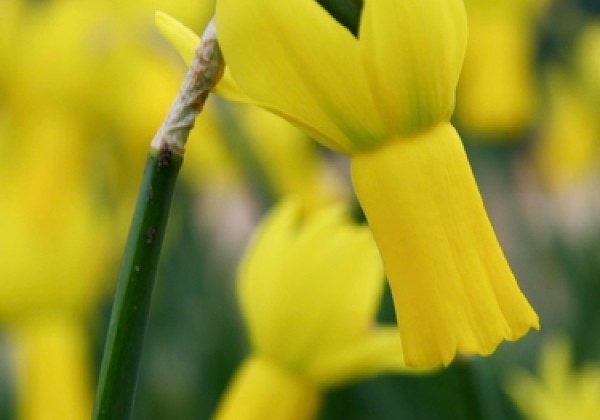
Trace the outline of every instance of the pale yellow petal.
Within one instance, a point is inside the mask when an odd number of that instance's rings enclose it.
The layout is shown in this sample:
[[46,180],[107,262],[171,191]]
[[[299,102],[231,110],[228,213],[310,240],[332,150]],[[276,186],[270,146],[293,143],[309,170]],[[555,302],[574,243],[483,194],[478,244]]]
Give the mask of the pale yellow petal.
[[467,35],[466,17],[462,0],[429,0],[409,1],[387,0],[366,0],[363,10],[359,35],[362,57],[371,89],[375,92],[376,103],[387,127],[396,134],[406,135],[429,127],[436,123],[449,119],[454,106],[455,91],[465,52]]
[[194,52],[199,42],[199,37],[189,28],[173,17],[161,11],[155,11],[155,24],[161,33],[177,50],[186,64],[190,63],[193,57]]
[[572,367],[572,357],[570,345],[567,338],[563,337],[554,337],[545,343],[541,356],[538,363],[538,369],[541,382],[544,384],[547,393],[556,397],[569,393],[572,387],[569,379]]
[[334,386],[338,384],[365,379],[380,374],[389,372],[414,375],[429,373],[430,370],[410,368],[405,364],[400,336],[397,327],[393,326],[385,327],[377,327],[373,326],[371,330],[364,334],[359,341],[348,342],[342,347],[331,353],[318,357],[310,363],[306,375],[313,379],[320,384],[327,386]]
[[317,387],[305,379],[263,358],[254,356],[246,360],[237,371],[232,382],[228,387],[225,394],[218,407],[214,420],[310,420],[315,418],[321,402],[321,396]]
[[[146,9],[152,8],[165,11],[170,15],[176,17],[182,21],[186,26],[200,30],[206,26],[214,14],[216,0],[179,1],[167,0],[154,0],[151,2],[141,2],[134,0],[128,0],[129,2],[145,4]],[[122,0],[110,0],[114,4],[122,3]]]
[[577,410],[573,418],[590,419],[595,419],[600,418],[600,400],[598,396],[600,393],[600,366],[596,363],[590,363],[584,367],[578,380],[574,392],[577,393],[578,397],[576,401],[574,401],[574,408]]
[[446,123],[413,137],[395,139],[373,152],[354,155],[352,159],[352,177],[355,190],[381,252],[394,299],[407,365],[417,367],[429,367],[441,363],[448,365],[457,353],[490,354],[503,339],[516,340],[533,327],[538,328],[538,318],[521,292],[504,257],[488,219],[458,134],[450,124]]
[[299,202],[289,199],[280,204],[267,215],[255,232],[238,269],[238,294],[243,315],[247,325],[252,344],[257,347],[262,347],[264,342],[268,342],[271,332],[268,326],[273,315],[272,305],[275,300],[280,299],[277,295],[277,284],[273,281],[278,278],[283,260],[293,239],[300,210]]
[[287,343],[278,347],[283,350],[287,348],[284,356],[290,364],[303,363],[322,353],[327,353],[345,343],[355,341],[366,334],[374,318],[382,294],[384,282],[382,264],[375,245],[368,229],[351,226],[348,221],[336,214],[328,221],[329,225],[318,225],[328,215],[322,212],[313,220],[309,220],[290,252],[280,279],[285,290],[280,296],[280,334],[294,334]]
[[592,419],[600,418],[600,400],[598,396],[600,389],[600,366],[594,362],[587,363],[580,369],[575,369],[573,365],[570,345],[566,337],[557,336],[552,338],[543,345],[541,356],[539,359],[537,376],[520,369],[509,373],[505,386],[507,392],[525,418],[533,420]]
[[245,258],[240,274],[240,295],[254,350],[286,366],[301,370],[313,359],[360,340],[367,334],[375,316],[383,288],[383,271],[381,261],[369,229],[355,226],[344,216],[342,207],[334,206],[319,211],[300,222],[298,218],[298,204],[285,203],[276,209],[259,230]]
[[221,0],[217,3],[216,18],[217,32],[227,66],[241,89],[257,103],[301,126],[317,139],[330,148],[348,153],[380,141],[387,136],[375,108],[360,59],[358,42],[349,31],[338,23],[316,1],[296,0],[266,0],[257,2],[250,0]]
[[524,371],[518,371],[511,374],[506,382],[505,388],[508,395],[526,420],[562,420],[564,411],[563,404],[564,400],[560,399],[557,400],[549,396],[542,383],[538,381],[530,374]]

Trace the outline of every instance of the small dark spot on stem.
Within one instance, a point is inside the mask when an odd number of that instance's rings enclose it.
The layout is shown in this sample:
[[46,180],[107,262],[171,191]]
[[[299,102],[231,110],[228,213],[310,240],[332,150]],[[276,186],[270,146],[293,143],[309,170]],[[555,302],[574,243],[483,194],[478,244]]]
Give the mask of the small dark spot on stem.
[[172,156],[172,151],[170,147],[167,143],[163,143],[160,148],[158,159],[158,165],[160,169],[160,167],[169,166]]
[[147,231],[146,239],[146,243],[148,244],[152,244],[156,234],[156,229],[154,228],[149,228]]

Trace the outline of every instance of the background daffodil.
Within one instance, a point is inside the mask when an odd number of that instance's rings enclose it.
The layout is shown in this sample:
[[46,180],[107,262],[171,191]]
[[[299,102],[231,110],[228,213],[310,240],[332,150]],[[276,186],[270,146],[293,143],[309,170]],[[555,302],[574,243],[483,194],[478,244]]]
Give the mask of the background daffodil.
[[571,345],[566,337],[553,337],[544,343],[538,363],[537,375],[533,375],[529,372],[522,370],[511,372],[505,386],[507,392],[525,419],[532,420],[557,420],[569,418],[584,420],[592,420],[600,417],[600,365],[596,362],[588,362],[579,369],[573,368],[573,357]]
[[[415,2],[392,0],[364,1],[357,38],[315,1],[291,0],[284,3],[276,0],[219,0],[216,7],[217,33],[229,71],[222,95],[262,106],[301,126],[326,147],[351,155],[353,184],[380,250],[391,287],[407,365],[424,367],[450,363],[456,352],[490,354],[503,339],[516,340],[533,327],[538,328],[538,318],[520,291],[500,248],[486,214],[459,137],[449,122],[454,106],[456,87],[466,47],[467,27],[462,0],[430,0]],[[179,24],[166,24],[162,29],[182,51],[192,49],[196,39]]]
[[250,340],[251,354],[243,363],[219,408],[216,419],[305,419],[313,417],[318,407],[322,388],[384,372],[415,372],[404,365],[400,339],[394,326],[376,326],[374,320],[383,290],[383,272],[377,249],[367,227],[352,225],[338,206],[316,212],[300,222],[301,209],[300,202],[288,199],[274,209],[261,224],[246,252],[239,271],[238,293]]
[[[0,228],[3,233],[0,248],[0,329],[8,331],[7,338],[15,358],[16,408],[19,419],[30,420],[52,418],[79,419],[88,418],[91,407],[91,375],[89,367],[89,323],[93,312],[107,288],[106,271],[110,267],[112,232],[106,212],[89,193],[83,157],[84,143],[79,135],[80,126],[61,114],[45,110],[45,116],[37,118],[36,124],[22,125],[19,131],[0,130],[0,154],[12,157],[11,162],[0,169],[0,194],[4,197],[0,206]],[[31,139],[44,139],[37,143]]]
[[507,140],[520,141],[534,123],[536,114],[539,110],[538,87],[535,78],[534,57],[537,40],[537,28],[546,0],[465,0],[465,5],[467,10],[470,34],[463,72],[458,87],[456,120],[459,127],[469,133],[476,136],[479,141]]
[[596,111],[586,103],[586,95],[582,88],[569,80],[563,72],[557,69],[548,69],[546,76],[548,87],[548,119],[541,125],[538,140],[534,149],[536,161],[541,179],[548,188],[555,191],[564,189],[569,185],[575,184],[591,172],[598,160],[598,147],[600,135],[600,127],[598,123]]

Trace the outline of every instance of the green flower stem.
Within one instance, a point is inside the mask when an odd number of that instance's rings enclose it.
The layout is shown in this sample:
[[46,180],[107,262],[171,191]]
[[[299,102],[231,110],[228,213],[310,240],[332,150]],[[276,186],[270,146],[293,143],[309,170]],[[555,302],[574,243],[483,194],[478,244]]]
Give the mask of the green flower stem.
[[149,312],[153,286],[163,238],[165,233],[171,200],[178,173],[183,161],[184,147],[197,115],[201,110],[210,90],[221,77],[223,70],[223,59],[217,43],[213,21],[206,28],[178,94],[166,118],[151,143],[149,155],[138,197],[118,277],[117,288],[109,325],[101,367],[92,419],[123,420],[130,418],[138,376],[138,370]]
[[94,419],[106,419],[129,418],[137,380],[137,374],[149,311],[154,281],[169,211],[171,199],[176,179],[183,159],[174,155],[168,159],[152,149],[149,154],[119,274],[116,293],[104,353],[94,414]]

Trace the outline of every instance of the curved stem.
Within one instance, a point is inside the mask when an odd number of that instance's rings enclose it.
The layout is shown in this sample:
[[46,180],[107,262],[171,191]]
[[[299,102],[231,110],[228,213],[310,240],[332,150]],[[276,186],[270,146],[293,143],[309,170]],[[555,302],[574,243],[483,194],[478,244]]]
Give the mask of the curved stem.
[[171,200],[178,173],[183,161],[184,146],[195,120],[196,115],[200,112],[211,88],[216,84],[223,72],[223,60],[216,38],[214,23],[210,21],[196,51],[190,67],[166,118],[152,141],[120,269],[115,297],[101,367],[93,415],[94,420],[106,419],[117,420],[130,418],[138,376],[138,371],[150,306],[155,276],[168,217]]

